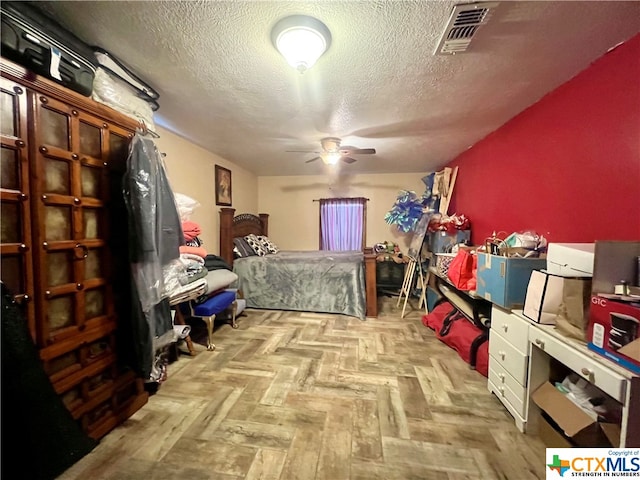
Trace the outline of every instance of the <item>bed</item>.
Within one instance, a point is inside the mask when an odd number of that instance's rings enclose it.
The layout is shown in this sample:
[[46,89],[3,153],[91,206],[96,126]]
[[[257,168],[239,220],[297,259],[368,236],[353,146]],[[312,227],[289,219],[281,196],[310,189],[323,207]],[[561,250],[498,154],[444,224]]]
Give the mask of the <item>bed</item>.
[[235,214],[235,208],[220,208],[220,256],[231,265],[239,277],[237,286],[241,290],[249,308],[289,310],[325,313],[337,313],[361,318],[377,316],[376,271],[375,256],[369,248],[362,252],[292,251],[281,251],[275,254],[234,259],[234,238],[247,236],[251,234],[268,236],[268,214]]

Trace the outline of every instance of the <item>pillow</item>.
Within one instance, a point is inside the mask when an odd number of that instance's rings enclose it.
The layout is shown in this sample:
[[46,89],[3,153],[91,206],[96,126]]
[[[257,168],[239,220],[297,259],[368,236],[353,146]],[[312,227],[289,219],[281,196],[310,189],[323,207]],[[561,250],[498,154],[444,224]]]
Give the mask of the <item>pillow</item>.
[[239,258],[242,258],[256,255],[256,253],[243,237],[237,237],[233,239],[234,247],[234,252],[236,252]]
[[205,277],[207,281],[207,289],[206,293],[209,294],[217,290],[224,288],[226,288],[233,283],[238,280],[238,275],[235,273],[225,269],[210,270]]
[[273,254],[277,253],[279,252],[279,248],[272,242],[271,242],[269,238],[265,236],[257,236],[258,241],[259,241],[268,253]]
[[264,256],[268,253],[266,249],[262,246],[262,244],[255,234],[251,234],[244,237],[249,246],[252,248],[256,255],[260,256]]

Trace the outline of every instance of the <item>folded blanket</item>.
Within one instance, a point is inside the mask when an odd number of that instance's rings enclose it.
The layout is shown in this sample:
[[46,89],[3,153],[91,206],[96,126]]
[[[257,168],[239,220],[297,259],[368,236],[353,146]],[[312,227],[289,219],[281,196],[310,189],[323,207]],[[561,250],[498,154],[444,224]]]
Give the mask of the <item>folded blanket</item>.
[[207,256],[207,252],[205,248],[201,247],[180,246],[179,249],[180,254],[190,254],[197,255],[203,258],[203,259]]
[[182,228],[185,240],[188,242],[193,240],[193,239],[201,234],[201,230],[200,225],[192,221],[183,221],[182,224]]
[[232,267],[221,257],[212,254],[208,254],[204,259],[204,263],[205,267],[209,270],[223,269],[232,270]]
[[184,301],[194,299],[206,293],[207,287],[207,282],[206,278],[201,278],[193,281],[172,291],[169,300],[170,305],[175,305],[184,302]]
[[199,255],[197,255],[189,253],[180,253],[180,258],[185,265],[191,264],[189,263],[191,262],[195,262],[202,266],[205,266],[205,258],[204,258]]
[[188,271],[184,281],[187,283],[191,283],[201,278],[205,278],[208,274],[208,270],[204,268],[200,268],[202,269]]

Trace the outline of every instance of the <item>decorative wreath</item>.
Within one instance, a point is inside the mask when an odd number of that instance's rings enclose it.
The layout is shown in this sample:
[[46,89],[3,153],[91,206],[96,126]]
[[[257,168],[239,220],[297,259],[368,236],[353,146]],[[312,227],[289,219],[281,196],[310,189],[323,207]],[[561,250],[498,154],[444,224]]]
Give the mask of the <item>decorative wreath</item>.
[[413,230],[421,217],[429,197],[425,196],[419,197],[414,191],[402,190],[396,200],[390,211],[386,213],[384,218],[387,224],[396,225],[399,230],[406,233]]

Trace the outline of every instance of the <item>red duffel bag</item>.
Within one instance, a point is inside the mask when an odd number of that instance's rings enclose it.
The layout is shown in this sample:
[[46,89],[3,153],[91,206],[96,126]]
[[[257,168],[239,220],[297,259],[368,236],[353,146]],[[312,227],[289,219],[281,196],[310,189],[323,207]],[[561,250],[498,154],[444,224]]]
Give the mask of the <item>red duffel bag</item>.
[[430,313],[423,316],[422,323],[427,327],[435,331],[436,337],[445,344],[454,349],[465,362],[469,364],[484,376],[488,377],[488,332],[479,328],[463,317],[451,303],[444,301],[432,309]]

